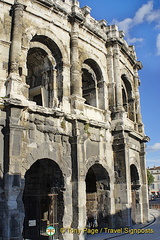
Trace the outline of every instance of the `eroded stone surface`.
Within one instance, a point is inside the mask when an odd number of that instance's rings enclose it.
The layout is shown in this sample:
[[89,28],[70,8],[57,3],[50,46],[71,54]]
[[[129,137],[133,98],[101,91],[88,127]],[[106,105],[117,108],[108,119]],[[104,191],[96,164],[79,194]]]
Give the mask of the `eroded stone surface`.
[[145,166],[145,144],[146,138],[143,127],[140,110],[138,70],[142,69],[142,64],[138,61],[133,47],[128,45],[123,38],[124,34],[115,25],[109,26],[105,20],[97,21],[91,17],[89,7],[80,8],[78,1],[62,0],[33,1],[29,0],[7,1],[0,1],[0,145],[1,149],[0,156],[0,239],[11,240],[31,239],[44,233],[47,225],[55,224],[57,229],[56,238],[66,240],[84,240],[84,234],[72,234],[67,231],[61,234],[57,226],[67,228],[82,229],[87,226],[88,228],[109,227],[115,228],[130,226],[134,223],[144,222],[148,221],[148,209],[147,186]]

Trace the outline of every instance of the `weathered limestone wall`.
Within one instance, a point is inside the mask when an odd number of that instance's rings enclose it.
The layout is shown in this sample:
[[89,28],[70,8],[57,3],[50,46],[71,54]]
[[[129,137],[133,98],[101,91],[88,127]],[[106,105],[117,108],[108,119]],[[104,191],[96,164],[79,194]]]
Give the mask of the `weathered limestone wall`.
[[15,2],[13,1],[8,1],[8,4],[1,2],[0,5],[0,95],[1,97],[5,97],[6,95],[6,91],[5,82],[7,78],[8,74],[9,53],[10,45],[10,39],[11,27],[12,19],[10,15],[10,4],[12,4]]
[[[25,202],[28,196],[25,192],[36,189],[31,187],[34,181],[42,181],[43,169],[32,174],[32,169],[44,166],[44,162],[61,173],[64,186],[60,186],[60,179],[55,185],[51,183],[51,168],[47,175],[45,167],[44,169],[45,179],[50,185],[43,194],[54,194],[59,197],[58,204],[64,206],[52,207],[52,209],[61,209],[59,216],[63,215],[59,226],[66,228],[82,229],[92,225],[91,219],[93,214],[95,227],[113,227],[130,226],[135,223],[148,221],[148,210],[147,187],[145,164],[145,143],[148,139],[145,135],[140,110],[138,70],[142,68],[141,63],[137,60],[134,48],[129,46],[123,38],[125,33],[118,30],[117,26],[108,26],[105,20],[97,21],[91,17],[89,7],[80,8],[78,1],[42,0],[36,1],[26,0],[10,1],[1,0],[0,5],[0,129],[0,144],[1,148],[0,159],[0,239],[7,240],[20,240],[24,238],[24,230],[29,232],[30,228],[25,224],[29,217],[29,211]],[[84,234],[71,234],[67,231],[57,237],[62,240],[84,240]],[[94,205],[96,209],[94,213],[90,207],[92,205],[90,201],[94,201]],[[28,174],[32,176],[31,182],[27,179]]]

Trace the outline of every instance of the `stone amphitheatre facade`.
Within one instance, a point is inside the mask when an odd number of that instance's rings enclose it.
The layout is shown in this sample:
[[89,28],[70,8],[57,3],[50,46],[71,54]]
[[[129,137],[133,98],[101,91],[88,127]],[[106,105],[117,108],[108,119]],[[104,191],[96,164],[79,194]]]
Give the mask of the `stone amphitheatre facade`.
[[138,72],[142,68],[142,64],[137,60],[135,51],[133,46],[129,46],[124,39],[124,33],[114,25],[107,25],[105,20],[98,21],[91,17],[89,6],[81,8],[77,0],[0,0],[0,7],[0,144],[1,148],[0,155],[0,240],[17,240],[28,239],[33,240],[50,239],[46,234],[46,227],[50,225],[55,227],[56,231],[55,239],[74,240],[85,239],[85,234],[72,234],[68,231],[60,232],[61,228],[83,229],[84,227],[91,228],[111,228],[128,227],[135,223],[142,223],[148,220],[148,210],[147,187],[145,164],[145,143],[147,139],[144,133],[140,110],[139,87],[140,82]]

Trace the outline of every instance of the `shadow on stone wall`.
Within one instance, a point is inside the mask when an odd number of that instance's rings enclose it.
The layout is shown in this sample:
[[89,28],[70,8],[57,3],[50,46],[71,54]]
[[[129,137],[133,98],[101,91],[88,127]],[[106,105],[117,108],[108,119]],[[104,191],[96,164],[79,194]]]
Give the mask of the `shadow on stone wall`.
[[[10,239],[13,238],[16,240],[21,240],[22,238],[20,237],[22,233],[23,226],[24,220],[24,214],[23,195],[24,181],[19,174],[14,174],[16,175],[9,175],[5,178],[7,178],[7,182],[10,183],[10,187],[8,187],[9,192],[8,193],[9,194],[12,194],[12,198],[8,194],[8,197],[11,207],[11,201],[13,201],[12,205],[13,209],[16,205],[13,204],[17,204],[17,209],[12,210],[7,212],[7,206],[8,206],[5,201],[5,195],[7,196],[7,195],[7,191],[6,194],[4,194],[3,180],[4,179],[0,178],[0,240],[3,240],[6,236],[8,231],[10,235]],[[131,214],[131,209],[125,209],[123,210],[117,211],[117,213],[113,215],[108,215],[104,218],[102,217],[104,213],[102,212],[104,211],[99,211],[99,215],[101,215],[101,219],[103,219],[103,223],[99,222],[97,226],[93,226],[89,228],[98,229],[104,228],[102,232],[105,232],[105,228],[117,229],[122,228],[131,227],[134,223],[132,219],[130,218]],[[43,237],[38,238],[40,240],[46,239],[47,240],[50,238],[46,236],[41,236]],[[8,217],[8,221],[3,217]],[[8,225],[7,226],[7,221],[10,224]],[[32,238],[33,239],[37,240],[37,238]],[[35,223],[31,222],[31,225]],[[32,226],[29,227],[32,228]],[[9,229],[6,228],[8,227]]]
[[130,227],[135,224],[133,220],[132,220],[130,216],[131,216],[131,209],[125,209],[123,210],[117,211],[117,213],[112,215],[106,215],[104,218],[104,212],[99,212],[98,215],[98,220],[92,219],[91,218],[92,223],[91,224],[87,224],[87,228],[90,229],[103,229],[103,233],[104,232],[104,228],[111,228],[115,229],[119,228]]
[[3,211],[5,206],[4,205],[4,192],[3,188],[4,190],[3,185],[3,180],[0,176],[0,240],[2,240],[2,236],[3,226]]

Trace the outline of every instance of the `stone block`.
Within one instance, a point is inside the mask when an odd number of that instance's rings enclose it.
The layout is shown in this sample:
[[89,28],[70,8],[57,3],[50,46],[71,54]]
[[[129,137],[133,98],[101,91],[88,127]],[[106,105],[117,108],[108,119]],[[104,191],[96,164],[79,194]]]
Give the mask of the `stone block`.
[[94,158],[98,156],[99,154],[99,144],[97,142],[93,142],[89,140],[87,140],[86,143],[86,155],[87,159],[94,157]]
[[13,146],[12,151],[12,155],[15,156],[19,156],[21,151],[21,136],[19,135],[14,135],[13,138],[13,143],[12,148]]
[[17,238],[18,240],[20,232],[19,225],[19,221],[18,216],[19,218],[18,214],[13,214],[12,216],[11,214],[10,225],[10,237],[14,239]]
[[[143,127],[139,110],[138,71],[141,67],[133,48],[129,46],[123,38],[123,33],[118,31],[117,25],[107,26],[105,20],[98,21],[90,17],[90,7],[79,8],[78,0],[42,0],[38,1],[26,0],[2,0],[0,4],[0,108],[0,150],[0,235],[4,234],[1,240],[22,240],[21,233],[25,217],[32,215],[33,208],[35,201],[25,203],[24,196],[27,192],[37,198],[37,218],[41,215],[49,221],[48,216],[53,209],[58,209],[57,217],[61,216],[59,226],[84,228],[89,217],[88,213],[94,204],[95,210],[94,217],[99,219],[98,227],[110,225],[116,227],[128,224],[132,220],[131,211],[132,202],[131,195],[131,165],[135,165],[139,177],[138,182],[142,184],[139,195],[141,198],[136,196],[137,212],[137,222],[144,217],[147,222],[147,191],[145,167],[145,145],[146,137],[140,125]],[[67,233],[55,238],[67,240],[69,239],[84,240],[85,236],[73,235]],[[57,208],[50,198],[44,201],[44,196],[53,197],[58,196]],[[90,197],[90,204],[88,198],[87,194],[93,194],[94,198]],[[23,236],[26,240],[34,237]],[[30,203],[31,210],[27,211]],[[38,229],[38,235],[36,239],[40,238]],[[35,191],[39,184],[39,190]]]
[[20,187],[21,185],[21,175],[19,174],[14,174],[13,177],[12,187]]
[[55,135],[55,139],[54,137],[55,141],[55,142],[60,143],[61,143],[61,135]]

